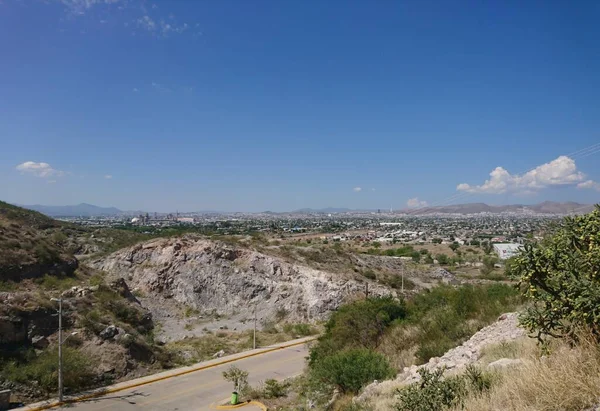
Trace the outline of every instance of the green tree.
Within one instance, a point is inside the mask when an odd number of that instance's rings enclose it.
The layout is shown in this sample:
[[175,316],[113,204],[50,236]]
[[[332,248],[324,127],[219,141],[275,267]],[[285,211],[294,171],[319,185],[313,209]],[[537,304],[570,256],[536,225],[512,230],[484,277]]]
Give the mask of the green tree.
[[430,253],[426,254],[425,259],[424,257],[424,262],[427,264],[433,264],[434,262],[434,260]]
[[481,244],[481,245],[485,254],[490,254],[493,250],[493,246],[490,241],[486,241]]
[[421,254],[417,251],[413,251],[410,256],[414,262],[420,262]]
[[395,372],[383,355],[365,348],[358,348],[339,352],[324,358],[313,366],[312,371],[314,377],[326,384],[334,386],[342,393],[357,393],[365,385],[375,380],[382,380],[390,378],[394,376]]
[[442,243],[442,239],[440,238],[434,238],[430,241],[434,244],[440,244]]
[[457,251],[460,246],[460,244],[459,243],[455,241],[456,242],[454,242],[449,246],[452,251],[455,252]]
[[247,389],[248,385],[248,372],[239,368],[235,366],[230,366],[227,370],[222,372],[224,379],[234,384],[233,390],[236,392],[241,392]]
[[442,265],[447,265],[449,262],[449,258],[446,254],[440,253],[442,254],[437,254],[435,258],[441,266]]
[[600,338],[600,261],[600,206],[597,205],[594,211],[586,215],[565,218],[553,235],[539,242],[526,244],[520,254],[515,257],[510,269],[511,275],[518,279],[518,285],[523,294],[535,303],[522,315],[522,321],[541,341],[546,336],[560,337],[573,336],[579,327],[584,326],[592,330]]

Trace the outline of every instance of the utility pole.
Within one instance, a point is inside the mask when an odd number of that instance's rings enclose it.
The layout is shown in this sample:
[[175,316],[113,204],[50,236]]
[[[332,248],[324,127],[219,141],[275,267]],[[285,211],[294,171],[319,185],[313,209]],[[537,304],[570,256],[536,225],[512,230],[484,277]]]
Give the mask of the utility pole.
[[58,332],[58,363],[59,361],[58,370],[58,390],[59,402],[63,402],[63,387],[62,352],[62,343],[63,345],[62,336],[62,298],[52,298],[51,301],[57,301],[59,305],[58,315],[59,319]]
[[58,316],[59,320],[58,331],[58,390],[59,402],[62,403],[63,401],[63,393],[64,389],[63,384],[63,367],[62,346],[67,339],[71,336],[77,334],[77,332],[73,332],[63,340],[62,335],[62,298],[51,298],[51,301],[55,301],[59,303]]
[[404,266],[402,263],[401,274],[401,291],[403,295],[404,293]]
[[254,323],[253,340],[253,349],[256,349],[256,327],[257,323],[256,310],[256,304],[255,302],[254,309]]

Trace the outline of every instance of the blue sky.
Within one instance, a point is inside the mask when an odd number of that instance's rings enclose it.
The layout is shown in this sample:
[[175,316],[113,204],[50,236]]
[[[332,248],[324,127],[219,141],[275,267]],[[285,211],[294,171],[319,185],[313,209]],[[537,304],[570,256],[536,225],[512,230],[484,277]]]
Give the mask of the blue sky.
[[493,204],[572,200],[589,203],[600,200],[600,154],[593,150],[600,141],[600,48],[599,2],[574,2],[336,1],[275,1],[0,0],[0,198],[20,204],[72,204],[81,202],[145,210],[288,210],[305,207],[385,208],[483,201]]

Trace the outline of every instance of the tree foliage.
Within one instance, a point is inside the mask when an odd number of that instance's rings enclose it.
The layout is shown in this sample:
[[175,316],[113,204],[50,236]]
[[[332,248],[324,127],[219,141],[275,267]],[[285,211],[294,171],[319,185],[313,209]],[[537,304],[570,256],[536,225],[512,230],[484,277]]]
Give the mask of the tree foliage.
[[248,372],[239,368],[235,366],[232,366],[222,373],[224,379],[234,384],[234,391],[241,392],[248,388]]
[[540,242],[527,244],[519,255],[515,257],[510,268],[511,275],[518,279],[518,284],[523,294],[535,303],[522,315],[522,321],[541,341],[545,335],[557,337],[572,336],[581,325],[589,328],[600,337],[600,209],[598,205],[591,214],[565,218],[552,236]]
[[324,358],[314,365],[312,369],[313,376],[326,384],[334,386],[344,393],[348,392],[357,393],[365,385],[375,380],[387,379],[394,376],[395,372],[383,355],[371,350],[363,348],[358,348],[339,352]]
[[319,339],[319,343],[311,350],[310,359],[311,365],[319,359],[346,348],[366,348],[373,349],[378,346],[386,329],[394,320],[403,318],[407,315],[404,302],[395,300],[391,298],[381,298],[377,297],[364,300],[341,306],[339,310],[333,313],[326,325],[324,335]]

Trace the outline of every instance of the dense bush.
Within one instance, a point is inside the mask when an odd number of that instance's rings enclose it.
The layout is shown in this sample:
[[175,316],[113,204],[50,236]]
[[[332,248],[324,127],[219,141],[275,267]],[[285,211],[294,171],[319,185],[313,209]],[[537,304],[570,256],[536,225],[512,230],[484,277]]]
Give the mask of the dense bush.
[[281,382],[281,383],[274,379],[268,379],[264,381],[264,386],[262,392],[262,396],[268,399],[279,398],[285,396],[289,387],[289,383]]
[[314,363],[317,359],[347,348],[368,348],[373,349],[378,346],[386,328],[395,320],[405,317],[406,311],[404,303],[390,298],[370,298],[342,306],[339,310],[333,313],[325,326],[325,334],[319,338],[319,343],[311,350],[310,362]]
[[600,262],[600,206],[590,214],[565,218],[552,236],[538,243],[526,244],[523,250],[514,260],[510,267],[510,274],[517,278],[520,289],[525,296],[535,303],[528,308],[522,318],[522,322],[541,339],[545,336],[573,336],[578,327],[584,326],[591,329],[596,335],[600,336],[600,280],[599,272]]
[[[499,314],[515,309],[522,301],[517,292],[513,287],[501,284],[494,284],[483,286],[464,286],[457,288],[449,286],[439,286],[416,295],[406,306],[407,314],[406,320],[393,327],[411,327],[416,329],[409,341],[402,341],[403,346],[396,347],[397,350],[405,350],[412,346],[416,347],[416,357],[419,362],[426,362],[432,357],[439,356],[449,349],[459,344],[483,326],[495,320]],[[387,338],[388,346],[396,343]]]
[[390,378],[395,375],[395,371],[389,364],[384,356],[371,350],[363,348],[358,348],[339,352],[322,359],[313,366],[312,371],[314,377],[329,385],[334,386],[342,393],[350,392],[355,394],[365,385],[373,381]]
[[412,384],[405,388],[398,391],[399,402],[395,408],[399,411],[437,411],[459,405],[466,394],[466,388],[464,379],[460,377],[453,377],[443,378],[444,369],[440,368],[433,371],[422,368],[418,371],[421,376],[421,382]]

